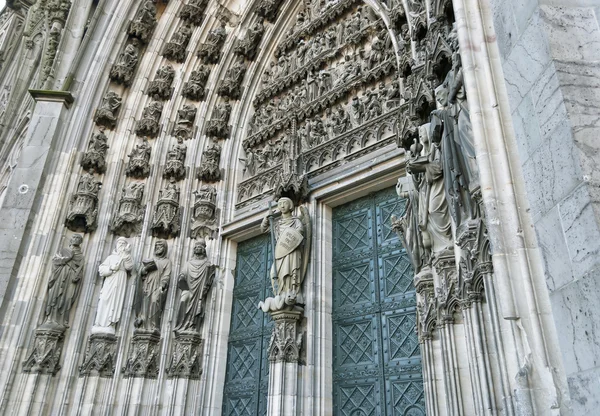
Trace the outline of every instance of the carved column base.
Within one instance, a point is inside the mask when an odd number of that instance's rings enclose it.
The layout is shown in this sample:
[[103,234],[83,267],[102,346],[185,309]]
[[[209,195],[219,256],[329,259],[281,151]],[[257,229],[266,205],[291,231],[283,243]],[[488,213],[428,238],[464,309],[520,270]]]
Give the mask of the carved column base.
[[203,346],[203,341],[197,332],[187,331],[175,331],[175,341],[171,361],[167,370],[168,378],[178,378],[199,379],[202,373],[202,362],[201,362]]
[[79,369],[80,373],[80,377],[92,375],[97,375],[100,377],[112,378],[114,374],[115,368],[117,344],[117,338],[114,334],[100,333],[90,335],[88,345],[83,363]]
[[61,367],[59,363],[62,350],[65,327],[56,325],[55,327],[49,326],[43,326],[35,330],[35,336],[34,345],[28,357],[23,363],[23,372],[31,373],[55,375],[59,371]]
[[157,378],[159,370],[160,344],[160,334],[155,331],[135,330],[132,340],[128,359],[122,370],[124,377],[137,377],[154,379]]

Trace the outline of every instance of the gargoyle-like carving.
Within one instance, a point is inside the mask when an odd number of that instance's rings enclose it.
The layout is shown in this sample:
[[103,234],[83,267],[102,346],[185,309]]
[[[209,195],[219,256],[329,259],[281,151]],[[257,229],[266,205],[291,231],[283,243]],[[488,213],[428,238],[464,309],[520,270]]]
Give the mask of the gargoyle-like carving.
[[185,62],[186,56],[186,49],[189,43],[192,33],[192,28],[190,24],[185,24],[179,28],[177,32],[173,35],[170,41],[165,46],[163,52],[163,56],[168,59],[176,62],[181,63]]
[[163,104],[158,101],[152,101],[149,105],[145,107],[142,114],[142,118],[137,122],[135,131],[138,136],[155,137],[157,136],[160,129],[159,121],[162,113],[163,108]]
[[212,139],[206,148],[202,156],[202,160],[197,175],[200,180],[207,182],[213,182],[221,180],[221,172],[219,166],[220,164],[221,148],[217,142]]
[[187,104],[177,111],[178,115],[175,127],[174,128],[173,135],[179,138],[184,139],[188,139],[192,138],[193,132],[193,124],[196,116],[197,110],[195,106]]
[[253,25],[248,31],[245,38],[239,41],[234,50],[235,53],[243,56],[250,60],[254,59],[259,44],[264,34],[265,30],[262,20],[260,20]]
[[221,50],[225,42],[227,33],[225,27],[225,23],[222,22],[221,26],[210,31],[204,44],[201,44],[198,50],[197,54],[203,64],[214,64],[218,63],[221,54]]
[[155,2],[153,1],[145,1],[140,9],[130,23],[128,31],[129,36],[136,38],[145,43],[149,41],[153,32],[157,22],[156,17],[157,12]]
[[228,123],[232,108],[228,98],[225,98],[223,103],[218,104],[213,111],[213,115],[211,119],[207,122],[206,135],[213,137],[223,138],[225,139],[229,137],[230,130],[228,124]]
[[224,97],[228,97],[232,99],[238,99],[241,94],[241,85],[247,68],[243,60],[237,60],[227,71],[221,85],[218,89],[218,94]]
[[159,191],[159,196],[153,218],[152,223],[152,232],[155,237],[168,239],[179,235],[181,224],[181,218],[179,202],[180,190],[172,180],[165,188]]
[[154,80],[150,82],[147,92],[148,95],[153,97],[155,101],[156,100],[166,100],[170,99],[173,91],[172,86],[173,81],[175,76],[175,71],[171,65],[162,65],[157,71]]
[[145,138],[140,144],[137,144],[129,155],[129,160],[126,169],[126,175],[132,177],[140,179],[148,177],[150,170],[150,162],[151,148]]
[[101,174],[105,172],[106,168],[106,154],[109,147],[107,144],[107,138],[103,131],[99,131],[93,135],[88,146],[88,148],[81,161],[81,165],[84,170],[93,172],[94,171]]
[[167,152],[167,158],[163,174],[163,178],[167,179],[171,178],[177,181],[184,179],[186,175],[185,160],[187,149],[183,142],[182,138],[179,136],[177,144],[173,146],[174,147]]
[[122,195],[120,200],[111,225],[112,231],[116,234],[128,237],[141,232],[143,217],[144,219],[145,208],[142,204],[143,195],[145,184],[138,182],[133,182],[123,188]]
[[212,239],[216,237],[217,228],[216,225],[216,191],[214,187],[209,185],[203,185],[199,190],[195,192],[195,199],[192,217],[191,232],[190,234],[192,238],[199,238],[197,239],[208,237]]
[[110,79],[114,82],[127,86],[131,85],[139,57],[139,50],[138,48],[139,42],[135,37],[127,45],[117,60],[111,69],[110,74]]
[[76,190],[70,199],[65,226],[71,230],[78,232],[93,232],[97,227],[98,194],[101,187],[101,182],[97,180],[92,174],[86,173],[80,177]]
[[201,25],[204,18],[204,14],[208,1],[206,0],[191,0],[183,6],[180,12],[179,17],[184,21],[191,23],[192,25],[199,26]]
[[275,22],[280,7],[282,3],[282,0],[261,0],[258,5],[256,10],[256,14],[270,22]]
[[206,65],[201,65],[197,70],[193,71],[188,82],[184,84],[182,91],[183,96],[192,100],[203,100],[205,96],[205,87],[208,77],[210,73],[210,69]]
[[103,98],[100,107],[97,109],[94,120],[97,125],[106,127],[110,129],[114,128],[116,124],[117,119],[116,115],[121,105],[122,101],[121,97],[113,91],[108,91]]

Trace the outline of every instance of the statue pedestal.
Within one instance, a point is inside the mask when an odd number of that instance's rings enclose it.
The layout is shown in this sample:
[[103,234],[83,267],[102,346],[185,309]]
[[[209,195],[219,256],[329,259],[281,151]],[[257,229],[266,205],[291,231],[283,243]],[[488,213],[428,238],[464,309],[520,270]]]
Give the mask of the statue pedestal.
[[130,353],[126,363],[122,370],[125,377],[138,377],[155,379],[158,375],[159,369],[160,345],[160,335],[157,331],[135,330],[131,343]]
[[199,379],[202,373],[202,359],[203,341],[199,333],[191,331],[175,331],[175,341],[171,360],[167,372],[169,378],[176,378]]
[[40,328],[36,329],[35,334],[34,346],[28,357],[23,363],[23,371],[29,373],[46,374],[55,375],[60,369],[59,361],[62,350],[65,327],[60,325],[52,326],[43,324]]
[[88,345],[83,363],[79,369],[80,373],[80,377],[91,375],[97,375],[100,377],[112,378],[114,374],[116,358],[117,336],[107,333],[93,333],[89,338]]
[[269,382],[268,405],[267,415],[272,416],[296,415],[297,400],[298,370],[300,350],[302,342],[302,331],[300,326],[304,311],[300,308],[290,310],[274,311],[270,313],[275,323],[270,343],[268,356],[270,361]]

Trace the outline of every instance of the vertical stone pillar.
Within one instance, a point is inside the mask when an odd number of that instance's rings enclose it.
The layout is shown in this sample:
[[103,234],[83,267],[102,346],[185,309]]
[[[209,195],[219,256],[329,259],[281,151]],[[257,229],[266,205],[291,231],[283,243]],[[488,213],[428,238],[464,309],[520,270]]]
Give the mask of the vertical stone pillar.
[[295,307],[290,310],[283,310],[270,312],[275,324],[269,348],[269,359],[270,363],[268,403],[267,416],[294,416],[296,412],[298,383],[298,369],[300,350],[302,342],[302,334],[300,323],[304,312],[301,308]]
[[24,236],[30,232],[31,222],[36,213],[31,211],[37,197],[41,192],[47,164],[51,157],[58,135],[61,119],[73,101],[73,97],[69,92],[61,91],[51,91],[29,90],[36,102],[24,143],[24,146],[6,190],[6,196],[0,212],[0,307],[11,282],[15,279],[24,253],[22,247]]

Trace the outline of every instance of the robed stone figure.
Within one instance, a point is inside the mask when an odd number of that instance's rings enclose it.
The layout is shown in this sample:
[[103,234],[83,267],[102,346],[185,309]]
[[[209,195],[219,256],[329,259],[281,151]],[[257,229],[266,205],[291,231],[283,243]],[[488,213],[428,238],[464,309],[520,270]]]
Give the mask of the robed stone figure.
[[195,243],[193,250],[193,256],[184,267],[178,278],[178,285],[182,291],[180,297],[179,307],[175,331],[182,332],[198,332],[204,313],[204,305],[206,297],[212,285],[214,279],[216,266],[210,264],[206,255],[206,244],[202,239]]
[[48,293],[45,310],[45,319],[44,326],[51,326],[60,328],[68,326],[69,314],[70,310],[77,298],[80,291],[80,282],[83,275],[84,256],[80,247],[83,241],[83,237],[79,234],[74,234],[71,238],[69,247],[61,250],[56,253],[52,260],[52,272],[48,284]]
[[164,240],[159,240],[155,243],[153,259],[148,259],[143,261],[139,271],[140,281],[138,287],[137,299],[136,303],[137,309],[137,317],[135,321],[135,327],[143,330],[155,332],[160,332],[161,317],[164,310],[172,269],[172,262],[167,258],[168,248],[168,243]]
[[116,242],[116,247],[112,254],[107,257],[98,269],[100,277],[104,278],[102,288],[100,293],[96,315],[92,332],[95,333],[107,333],[114,334],[116,325],[120,319],[124,303],[126,290],[128,273],[133,269],[133,263],[131,253],[131,247],[125,238],[119,237]]
[[275,241],[274,260],[270,270],[270,275],[274,294],[274,298],[268,298],[263,302],[258,303],[263,312],[279,310],[286,305],[290,307],[304,305],[304,298],[302,288],[302,284],[306,273],[310,248],[310,240],[311,232],[310,219],[306,209],[302,207],[300,216],[293,215],[294,203],[290,198],[281,197],[276,204],[282,216],[276,223],[272,213],[265,217],[261,225],[262,232],[270,230]]

